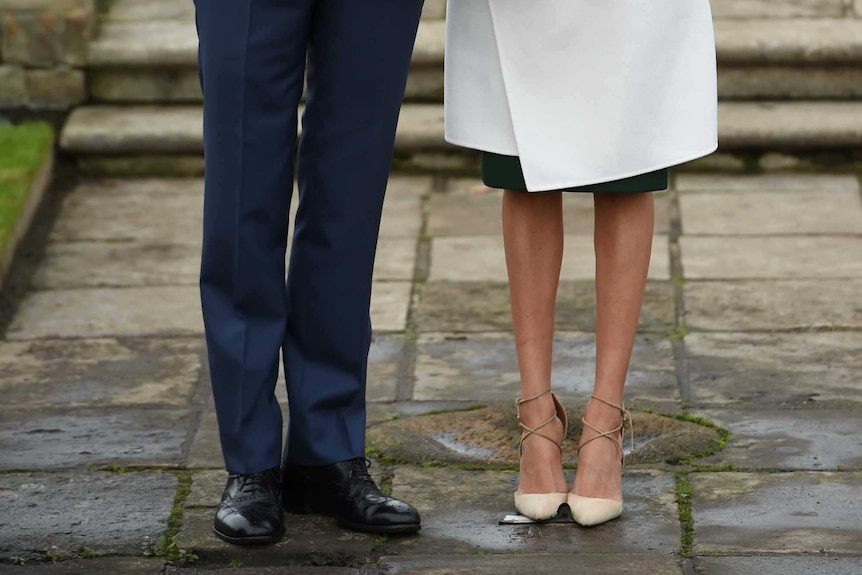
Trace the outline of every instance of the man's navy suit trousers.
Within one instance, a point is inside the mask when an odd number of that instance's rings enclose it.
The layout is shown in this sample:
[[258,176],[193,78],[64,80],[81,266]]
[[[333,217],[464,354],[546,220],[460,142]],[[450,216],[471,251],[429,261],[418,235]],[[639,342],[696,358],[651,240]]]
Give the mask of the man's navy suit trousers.
[[[384,194],[392,159],[395,132],[423,1],[419,0],[196,0],[200,68],[204,99],[204,136],[206,163],[203,245],[200,285],[213,391],[226,469],[233,473],[251,473],[278,466],[283,459],[299,465],[323,465],[364,456],[366,367],[371,338],[369,313],[372,273]],[[282,450],[282,416],[274,393],[282,352],[289,398],[289,421],[286,444]],[[295,178],[298,184],[298,203],[289,264],[285,265],[291,197]],[[301,135],[297,143],[298,113],[304,82],[306,86]]]

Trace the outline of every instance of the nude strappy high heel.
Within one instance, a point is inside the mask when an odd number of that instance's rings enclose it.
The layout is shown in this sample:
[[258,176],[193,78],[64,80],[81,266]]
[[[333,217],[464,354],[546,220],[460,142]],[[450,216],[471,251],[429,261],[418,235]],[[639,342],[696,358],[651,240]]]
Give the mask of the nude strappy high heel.
[[[616,518],[621,515],[623,500],[583,497],[570,492],[567,499],[574,521],[583,526],[594,526]],[[617,405],[606,401],[591,394],[591,398],[618,410],[623,418],[619,426],[609,431],[601,431],[582,418],[583,425],[598,434],[579,446],[578,453],[585,446],[596,439],[605,438],[611,441],[619,451],[623,466],[625,465],[625,458],[622,444],[627,423],[633,440],[633,432],[630,413],[626,410],[624,405]]]
[[[519,397],[515,401],[519,426],[522,431],[519,442],[519,456],[523,453],[523,441],[532,434],[550,441],[559,447],[562,453],[562,440],[559,442],[541,433],[539,431],[557,418],[561,420],[564,431],[563,440],[567,429],[567,417],[563,407],[551,390],[548,389],[533,396],[523,399]],[[517,491],[514,495],[515,507],[520,514],[537,521],[550,519],[556,516],[560,506],[567,501],[568,493],[556,493],[522,494]],[[549,393],[551,394],[555,407],[555,413],[549,418],[536,427],[532,428],[524,424],[520,416],[520,405],[539,398]]]

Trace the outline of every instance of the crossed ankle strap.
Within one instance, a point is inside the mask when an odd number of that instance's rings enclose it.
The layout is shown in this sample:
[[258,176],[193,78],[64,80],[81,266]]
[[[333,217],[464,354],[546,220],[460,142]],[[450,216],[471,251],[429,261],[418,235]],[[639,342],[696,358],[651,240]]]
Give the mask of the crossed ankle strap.
[[[633,427],[630,412],[626,409],[624,404],[618,405],[607,401],[592,394],[590,398],[618,410],[623,418],[620,425],[609,431],[603,431],[590,424],[582,417],[582,424],[598,434],[583,443],[578,447],[578,452],[585,446],[591,442],[602,437],[611,440],[618,449],[624,466],[625,466],[625,454],[622,445],[625,433],[625,428],[627,423],[629,428],[631,447],[633,451],[634,447]],[[619,440],[615,439],[616,433],[620,436]]]
[[[515,402],[517,415],[518,424],[522,431],[519,441],[519,457],[522,453],[523,441],[532,434],[543,438],[555,444],[562,453],[563,447],[563,441],[560,442],[540,432],[540,430],[554,421],[554,419],[559,417],[563,425],[564,430],[563,439],[564,441],[567,430],[567,420],[565,412],[562,406],[550,388],[532,396],[525,398],[518,397]],[[520,408],[521,405],[539,398],[551,393],[555,408],[555,412],[546,420],[534,428],[528,426],[521,421]]]

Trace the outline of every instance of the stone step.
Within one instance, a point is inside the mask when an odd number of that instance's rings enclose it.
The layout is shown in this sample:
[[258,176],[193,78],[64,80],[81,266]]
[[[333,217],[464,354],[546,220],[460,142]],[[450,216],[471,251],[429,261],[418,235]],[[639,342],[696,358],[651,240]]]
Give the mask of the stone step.
[[[182,21],[110,21],[102,26],[99,36],[91,46],[88,68],[89,89],[93,100],[108,103],[200,103],[201,97],[197,67],[197,37],[193,23]],[[419,29],[407,91],[407,99],[425,101],[441,101],[443,93],[444,21],[425,19]]]
[[[847,99],[862,98],[862,19],[747,20],[724,19],[715,21],[719,66],[719,94],[724,99]],[[193,22],[188,19],[157,21],[109,18],[102,26],[98,37],[91,46],[89,78],[91,95],[97,101],[108,103],[198,103],[201,99],[196,68],[196,35]],[[419,30],[408,89],[408,99],[414,101],[437,102],[442,98],[442,72],[445,22],[438,20],[423,20]]]
[[[724,152],[739,150],[856,149],[862,147],[862,102],[771,102],[765,103],[725,102],[720,104],[719,125],[721,148]],[[202,109],[198,106],[145,106],[137,107],[115,106],[88,106],[76,109],[69,117],[61,136],[61,147],[68,152],[80,156],[116,157],[173,154],[199,156],[202,152]],[[446,143],[443,138],[443,106],[436,104],[405,104],[397,132],[396,149],[399,157],[425,153],[466,154],[470,152]]]

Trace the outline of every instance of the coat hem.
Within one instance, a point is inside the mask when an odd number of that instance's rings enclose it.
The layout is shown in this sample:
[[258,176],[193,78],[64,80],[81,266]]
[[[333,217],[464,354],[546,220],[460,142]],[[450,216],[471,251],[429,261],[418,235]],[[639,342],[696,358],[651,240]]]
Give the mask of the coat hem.
[[518,156],[520,152],[516,151],[513,153],[511,149],[496,148],[491,146],[482,145],[480,146],[469,144],[464,141],[461,141],[448,135],[444,135],[444,140],[449,143],[459,147],[476,150],[482,152],[487,152],[501,155],[512,156]]
[[[708,149],[684,156],[682,158],[663,162],[637,170],[624,172],[610,176],[604,176],[599,179],[579,180],[550,184],[543,184],[539,186],[532,186],[527,181],[527,192],[546,192],[605,183],[613,181],[637,176],[643,174],[683,164],[709,155],[717,151],[718,145],[717,142]],[[509,151],[501,151],[485,145],[479,146],[467,144],[450,137],[446,136],[445,141],[454,145],[470,149],[502,155],[514,155]]]
[[565,181],[561,183],[547,184],[543,184],[540,186],[532,186],[527,181],[527,192],[546,192],[605,183],[637,176],[659,170],[669,168],[689,162],[709,155],[717,151],[718,145],[716,144],[708,149],[670,161],[663,162],[635,170],[624,172],[610,176],[604,176],[597,180],[593,179],[572,182],[570,181]]

